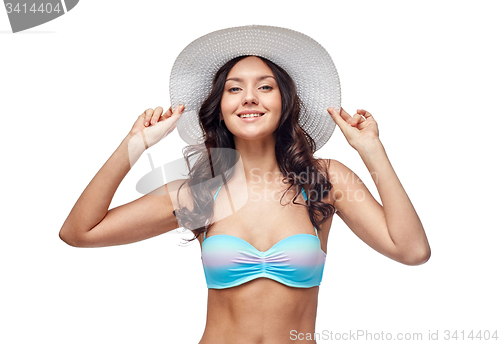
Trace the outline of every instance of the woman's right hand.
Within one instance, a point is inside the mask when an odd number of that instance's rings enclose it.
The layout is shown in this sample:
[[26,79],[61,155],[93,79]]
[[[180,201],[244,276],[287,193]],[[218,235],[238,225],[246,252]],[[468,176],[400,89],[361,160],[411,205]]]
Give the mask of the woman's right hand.
[[142,135],[142,140],[146,145],[146,149],[157,143],[164,138],[175,129],[177,120],[179,119],[184,109],[184,105],[180,105],[174,111],[173,113],[170,107],[162,116],[163,109],[162,107],[158,107],[154,110],[150,108],[144,111],[138,118],[134,124],[128,135],[131,138],[135,137],[137,139]]

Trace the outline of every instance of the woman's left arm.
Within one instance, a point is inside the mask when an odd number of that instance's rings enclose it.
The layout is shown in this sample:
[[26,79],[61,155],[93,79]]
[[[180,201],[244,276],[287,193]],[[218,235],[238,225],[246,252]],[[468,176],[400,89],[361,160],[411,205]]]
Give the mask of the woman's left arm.
[[[358,152],[374,181],[380,196],[383,206],[377,202],[353,172],[340,163],[335,164],[334,173],[339,173],[344,176],[340,189],[364,192],[368,197],[358,200],[354,197],[337,202],[341,211],[339,215],[359,237],[364,236],[371,239],[365,241],[380,252],[393,259],[408,265],[417,265],[425,263],[430,257],[431,251],[423,226],[410,200],[398,178],[390,162],[379,137],[377,124],[370,113],[364,110],[360,110],[352,117],[342,109],[340,114],[330,107],[328,111],[341,130],[351,146]],[[357,182],[349,182],[346,174],[351,174]]]

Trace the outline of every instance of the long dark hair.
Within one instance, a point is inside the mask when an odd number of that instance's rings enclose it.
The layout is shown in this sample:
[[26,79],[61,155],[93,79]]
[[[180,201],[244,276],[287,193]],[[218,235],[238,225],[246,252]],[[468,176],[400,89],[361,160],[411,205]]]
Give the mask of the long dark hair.
[[[174,212],[180,225],[193,231],[194,237],[188,241],[192,241],[211,227],[210,221],[214,214],[213,209],[214,202],[213,197],[214,192],[220,185],[220,180],[215,180],[214,176],[223,175],[229,181],[234,173],[233,167],[238,159],[233,136],[221,119],[221,101],[227,77],[234,65],[249,55],[237,57],[224,64],[215,75],[211,92],[202,105],[199,112],[199,122],[204,131],[204,143],[185,147],[183,153],[189,168],[189,178],[184,181],[181,186],[187,183],[193,203],[190,210],[187,206],[180,205]],[[316,150],[316,145],[313,139],[299,126],[299,117],[302,105],[296,91],[294,81],[285,70],[267,59],[260,57],[273,72],[281,94],[282,108],[281,118],[275,133],[277,139],[275,149],[277,162],[283,177],[282,181],[289,184],[287,191],[295,185],[301,185],[306,190],[309,215],[313,226],[317,228],[335,212],[334,205],[320,201],[328,195],[333,186],[329,180],[328,168],[312,155]],[[189,167],[192,157],[199,155],[194,165]],[[298,191],[292,199],[293,205],[298,195]],[[179,191],[177,197],[179,203]]]

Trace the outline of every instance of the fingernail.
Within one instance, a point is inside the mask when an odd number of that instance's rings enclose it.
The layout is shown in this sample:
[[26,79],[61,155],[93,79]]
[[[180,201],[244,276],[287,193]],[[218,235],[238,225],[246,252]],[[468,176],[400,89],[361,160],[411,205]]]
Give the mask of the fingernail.
[[185,108],[185,106],[184,105],[180,105],[180,112],[183,112]]
[[149,125],[149,122],[147,120],[144,125],[147,126]]

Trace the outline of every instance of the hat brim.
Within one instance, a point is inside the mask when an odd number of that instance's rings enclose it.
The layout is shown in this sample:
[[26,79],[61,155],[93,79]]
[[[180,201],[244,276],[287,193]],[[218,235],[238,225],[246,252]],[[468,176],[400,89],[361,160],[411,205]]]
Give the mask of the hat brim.
[[177,122],[177,127],[180,137],[189,144],[198,144],[203,142],[203,131],[199,123],[198,115],[201,105],[211,92],[212,83],[217,71],[227,62],[236,57],[244,55],[253,55],[263,57],[278,65],[286,71],[295,82],[297,93],[303,105],[298,122],[316,143],[316,149],[321,148],[332,135],[336,125],[326,109],[332,107],[340,112],[341,102],[340,82],[337,71],[329,54],[320,44],[308,36],[294,30],[270,26],[250,25],[219,30],[200,37],[188,45],[179,55],[174,63],[170,77],[170,96],[173,109],[182,104],[186,107],[181,117]]

